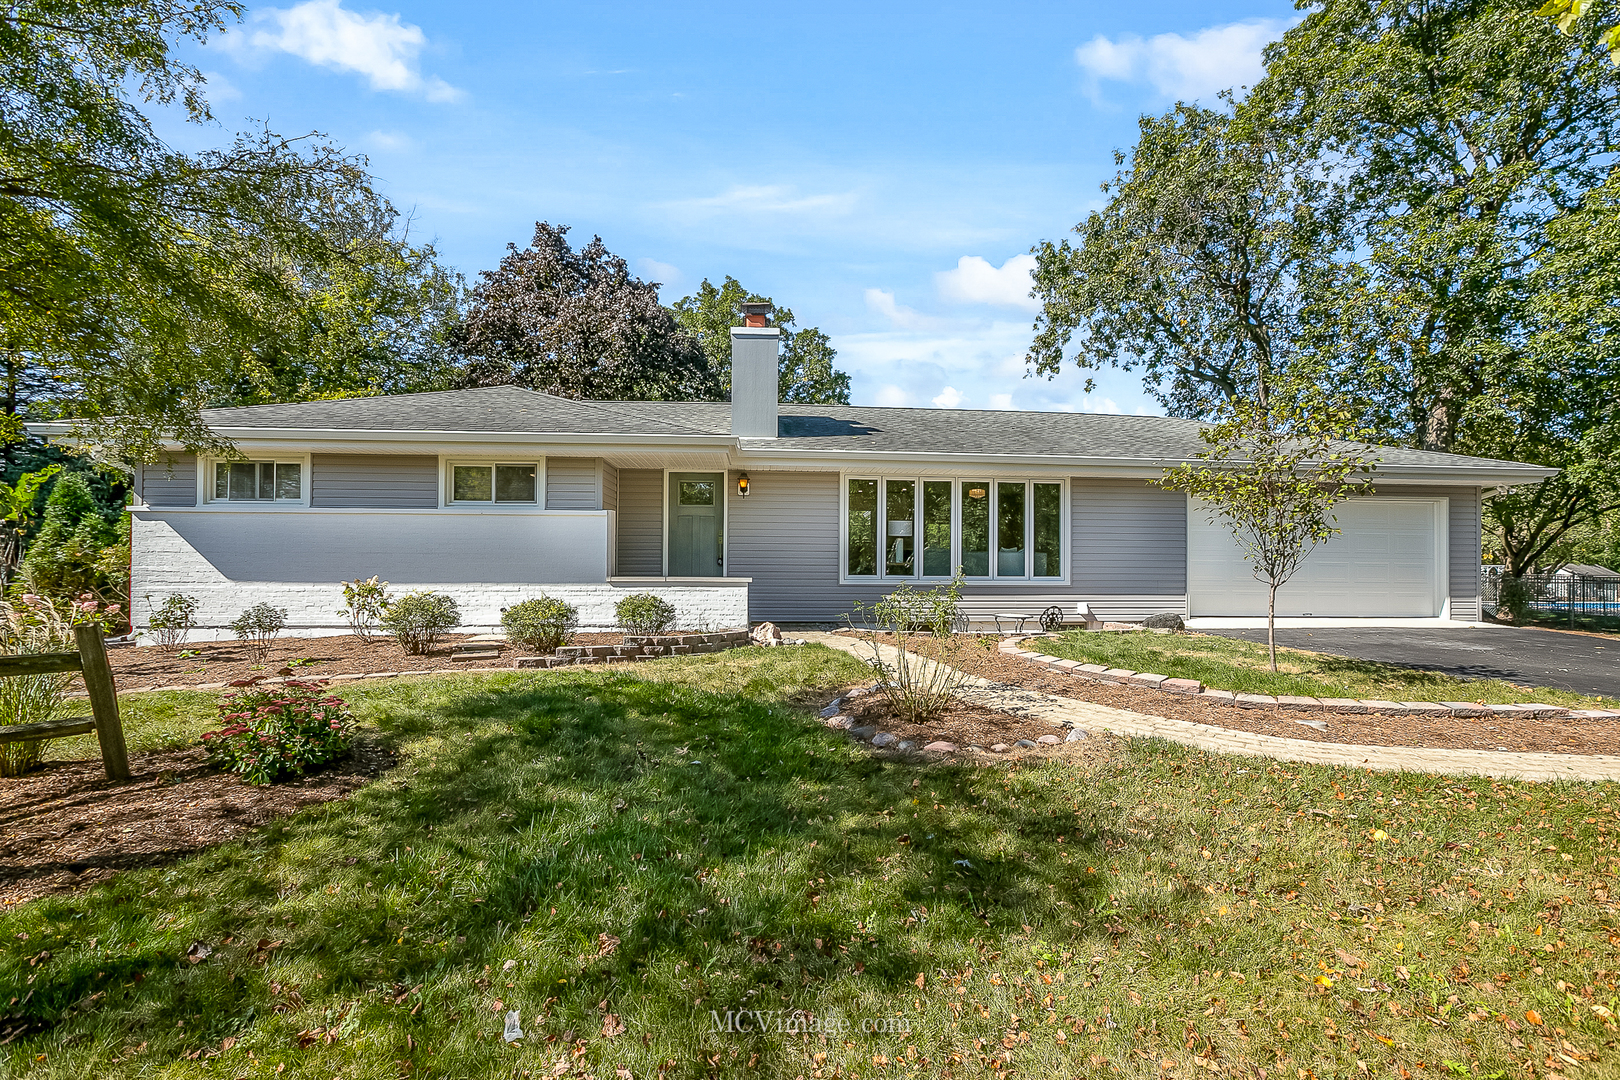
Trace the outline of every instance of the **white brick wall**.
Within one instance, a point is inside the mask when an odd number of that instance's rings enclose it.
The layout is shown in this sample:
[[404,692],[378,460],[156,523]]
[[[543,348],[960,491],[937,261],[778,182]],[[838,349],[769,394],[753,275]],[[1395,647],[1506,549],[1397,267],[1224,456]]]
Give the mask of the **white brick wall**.
[[[228,626],[245,608],[264,601],[288,611],[288,633],[310,636],[347,632],[340,582],[232,580],[165,520],[153,515],[136,515],[132,540],[132,607],[136,629],[146,629],[150,609],[172,593],[182,593],[198,599],[197,626],[189,640],[202,641],[234,637]],[[748,587],[741,583],[723,585],[506,582],[389,581],[392,594],[425,589],[448,594],[458,602],[465,632],[498,630],[501,609],[543,594],[577,606],[581,630],[605,630],[615,628],[614,604],[633,592],[657,592],[677,608],[680,629],[720,629],[748,626]],[[386,537],[391,544],[408,545],[414,540],[410,530],[396,530]],[[478,551],[468,550],[463,559],[477,565]],[[378,544],[375,534],[366,542]]]

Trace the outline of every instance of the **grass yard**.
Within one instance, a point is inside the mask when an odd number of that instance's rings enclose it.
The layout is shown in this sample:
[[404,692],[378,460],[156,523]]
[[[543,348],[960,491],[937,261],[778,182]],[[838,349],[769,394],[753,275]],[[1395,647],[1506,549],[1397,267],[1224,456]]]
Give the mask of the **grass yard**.
[[1266,645],[1203,634],[1107,633],[1071,631],[1038,640],[1035,647],[1048,654],[1080,661],[1203,681],[1209,687],[1244,693],[1405,701],[1435,701],[1454,700],[1500,704],[1531,701],[1565,706],[1601,708],[1613,702],[1555,688],[1523,688],[1501,680],[1464,680],[1438,673],[1403,668],[1396,665],[1278,647],[1278,673],[1271,672]]
[[[977,767],[882,762],[814,722],[812,707],[865,672],[846,655],[812,648],[739,651],[616,668],[408,680],[344,687],[364,725],[405,753],[403,766],[365,789],[168,868],[127,873],[82,895],[46,898],[0,913],[1,1075],[22,1077],[313,1078],[1002,1076],[1519,1077],[1615,1075],[1620,919],[1608,890],[1620,867],[1616,788],[1363,773],[1210,756],[1163,743],[1090,740],[1083,756]],[[206,720],[210,695],[174,695],[139,721],[145,738],[179,737]],[[517,1009],[527,1038],[510,1046],[501,1037],[504,1013]],[[798,1009],[818,1031],[776,1031]]]

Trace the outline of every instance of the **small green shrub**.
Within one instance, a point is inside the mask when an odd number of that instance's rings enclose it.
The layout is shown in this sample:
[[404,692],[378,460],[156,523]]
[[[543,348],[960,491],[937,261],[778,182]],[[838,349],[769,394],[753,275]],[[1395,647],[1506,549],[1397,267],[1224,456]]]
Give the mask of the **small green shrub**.
[[346,617],[353,634],[367,644],[371,643],[377,628],[381,623],[389,603],[388,583],[381,581],[375,575],[368,579],[357,579],[342,583],[345,607],[339,614]]
[[409,654],[422,655],[429,653],[442,635],[456,627],[460,621],[459,609],[454,599],[448,595],[429,591],[419,591],[405,594],[389,602],[382,617],[381,624]]
[[329,694],[321,681],[290,681],[275,687],[260,687],[255,680],[241,680],[241,688],[228,695],[218,707],[226,726],[200,737],[213,764],[240,774],[250,783],[263,785],[285,776],[296,775],[340,757],[348,751],[352,738],[352,719],[342,698]]
[[231,623],[231,628],[238,639],[245,641],[254,659],[262,661],[267,654],[271,642],[287,624],[288,609],[277,608],[267,602],[262,602],[246,609]]
[[167,652],[175,651],[195,624],[195,615],[200,602],[194,597],[179,593],[167,595],[160,604],[152,605],[150,595],[146,597],[149,605],[148,626],[159,647]]
[[641,635],[660,633],[674,624],[677,613],[673,605],[652,593],[642,593],[629,595],[617,602],[615,609],[616,619],[627,633]]
[[578,623],[578,613],[575,607],[561,600],[543,596],[521,602],[505,610],[502,615],[501,623],[509,640],[538,652],[550,652],[566,642]]

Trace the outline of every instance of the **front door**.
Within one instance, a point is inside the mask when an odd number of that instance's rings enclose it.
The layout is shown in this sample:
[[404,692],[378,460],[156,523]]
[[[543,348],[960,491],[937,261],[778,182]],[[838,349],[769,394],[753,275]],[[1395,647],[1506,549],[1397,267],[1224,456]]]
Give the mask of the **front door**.
[[670,473],[669,478],[669,577],[718,577],[723,575],[723,474],[697,473]]

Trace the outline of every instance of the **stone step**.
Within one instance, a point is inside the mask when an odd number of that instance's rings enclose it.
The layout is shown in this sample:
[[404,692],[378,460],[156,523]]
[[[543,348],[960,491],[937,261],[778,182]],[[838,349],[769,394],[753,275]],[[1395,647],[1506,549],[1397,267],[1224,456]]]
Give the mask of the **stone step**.
[[451,653],[450,660],[459,662],[466,661],[499,659],[501,654],[499,649],[488,649],[486,650],[458,650]]

